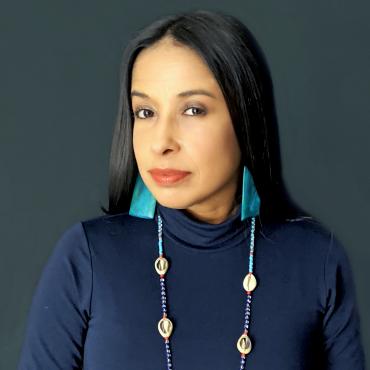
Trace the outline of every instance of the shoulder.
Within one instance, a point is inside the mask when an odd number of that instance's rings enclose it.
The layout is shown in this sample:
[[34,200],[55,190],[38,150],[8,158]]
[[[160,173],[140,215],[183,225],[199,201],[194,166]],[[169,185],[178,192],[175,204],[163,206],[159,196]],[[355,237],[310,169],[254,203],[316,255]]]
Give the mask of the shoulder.
[[[294,278],[301,283],[310,280],[309,284],[313,284],[318,290],[320,306],[323,311],[326,306],[327,298],[337,287],[344,286],[353,288],[351,264],[347,250],[331,229],[318,220],[313,218],[301,218],[297,219],[263,225],[262,226],[258,235],[261,249],[270,257],[274,264],[284,266],[285,273],[296,277]],[[257,242],[257,254],[258,252],[258,240]]]
[[127,236],[144,232],[149,229],[152,229],[154,224],[152,219],[145,219],[129,215],[128,211],[112,215],[104,215],[81,220],[80,223],[85,235],[88,240],[105,239],[114,236]]
[[154,223],[152,219],[144,219],[130,215],[126,212],[113,215],[104,215],[81,219],[71,223],[61,232],[57,238],[49,258],[49,265],[64,263],[82,266],[87,266],[91,263],[93,256],[99,255],[114,256],[117,248],[121,248],[127,245],[131,245],[133,240],[137,241],[138,236],[145,238],[147,234],[155,231]]
[[331,228],[325,225],[317,219],[310,217],[303,217],[301,218],[286,220],[283,222],[272,223],[263,225],[259,228],[259,236],[264,245],[275,255],[283,255],[288,262],[293,260],[300,266],[304,265],[311,266],[322,266],[322,270],[325,275],[332,274],[336,274],[336,270],[340,268],[351,272],[351,264],[349,255],[346,248],[336,235]]
[[310,217],[302,217],[294,219],[287,219],[283,221],[261,225],[259,228],[259,237],[272,248],[277,248],[282,252],[288,254],[292,257],[301,257],[318,259],[324,262],[330,249],[334,244],[334,249],[338,247],[339,241],[335,238],[332,230],[317,219]]
[[312,242],[327,242],[331,239],[333,234],[332,230],[317,219],[310,217],[299,217],[301,218],[287,219],[278,222],[261,224],[259,228],[259,233],[261,237],[271,241],[272,243],[284,240],[287,241],[294,241],[301,242],[305,244]]

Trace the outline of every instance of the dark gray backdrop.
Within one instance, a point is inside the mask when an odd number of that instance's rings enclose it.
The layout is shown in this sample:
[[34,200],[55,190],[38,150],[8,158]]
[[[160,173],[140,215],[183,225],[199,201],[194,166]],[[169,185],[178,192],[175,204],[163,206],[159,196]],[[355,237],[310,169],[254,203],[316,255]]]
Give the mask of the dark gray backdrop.
[[33,292],[42,269],[56,241],[65,228],[79,220],[100,215],[99,204],[107,202],[108,162],[112,131],[117,108],[120,58],[126,42],[136,30],[160,15],[181,10],[199,8],[223,10],[240,17],[254,33],[268,59],[274,83],[279,124],[284,175],[293,198],[306,209],[318,217],[344,244],[352,262],[360,311],[364,344],[369,359],[370,337],[369,268],[370,264],[369,218],[370,180],[369,170],[370,82],[370,42],[369,1],[282,0],[228,1],[216,8],[213,1],[186,2],[180,1],[133,2],[132,1],[26,1],[3,4],[0,14],[1,45],[0,70],[0,163],[1,167],[0,250],[0,369],[15,369],[25,328],[26,318]]

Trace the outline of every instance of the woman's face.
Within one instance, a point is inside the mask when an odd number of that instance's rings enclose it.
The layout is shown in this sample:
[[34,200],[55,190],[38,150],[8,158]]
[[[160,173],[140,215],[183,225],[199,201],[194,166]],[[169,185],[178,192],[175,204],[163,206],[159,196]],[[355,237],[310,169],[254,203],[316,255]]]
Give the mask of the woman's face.
[[[197,53],[186,47],[174,45],[171,39],[165,38],[155,45],[141,51],[134,63],[132,74],[132,108],[135,115],[133,131],[133,140],[134,152],[140,174],[145,184],[159,203],[167,207],[185,209],[198,218],[211,223],[218,223],[228,215],[233,208],[237,185],[241,154],[224,97],[213,75]],[[187,176],[174,183],[158,184],[148,171],[154,168],[168,168],[191,172]],[[188,91],[202,89],[207,93],[184,93]]]

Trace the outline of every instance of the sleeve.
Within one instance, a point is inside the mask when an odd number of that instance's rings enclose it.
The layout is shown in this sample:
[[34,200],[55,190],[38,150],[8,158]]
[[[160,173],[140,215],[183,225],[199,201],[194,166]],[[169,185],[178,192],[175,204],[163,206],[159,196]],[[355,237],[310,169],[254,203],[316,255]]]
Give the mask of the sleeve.
[[360,329],[360,318],[357,304],[357,300],[351,265],[346,251],[344,247],[331,232],[331,238],[325,265],[325,280],[326,304],[323,319],[323,329],[325,357],[327,363],[326,370],[365,370],[365,360]]
[[92,287],[92,274],[91,255],[82,223],[78,222],[71,226],[61,235],[43,269],[34,293],[28,315],[26,329],[17,369],[22,370],[51,370],[56,369],[60,370],[83,369],[83,352],[90,314],[90,307]]

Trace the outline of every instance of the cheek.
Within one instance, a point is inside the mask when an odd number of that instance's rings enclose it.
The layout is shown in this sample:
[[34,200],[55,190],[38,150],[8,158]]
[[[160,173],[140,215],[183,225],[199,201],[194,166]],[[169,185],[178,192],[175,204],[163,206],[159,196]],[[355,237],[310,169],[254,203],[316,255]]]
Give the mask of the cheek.
[[195,136],[193,137],[191,150],[193,159],[198,165],[200,171],[207,172],[209,171],[214,173],[216,171],[224,173],[228,171],[232,171],[239,165],[240,155],[239,146],[231,123],[220,124],[218,129],[208,127],[203,130],[199,130]]
[[145,155],[143,148],[145,147],[146,137],[144,130],[137,129],[134,125],[133,134],[133,148],[134,152],[137,162],[141,161],[141,160]]
[[139,169],[139,171],[142,166],[144,161],[144,153],[142,149],[143,148],[143,144],[142,142],[143,138],[141,134],[139,135],[137,131],[137,130],[134,129],[133,134],[133,150],[136,162]]
[[133,148],[134,154],[137,160],[138,153],[138,149],[137,151],[138,146],[136,130],[134,128],[133,130],[133,134],[132,138],[133,144]]

